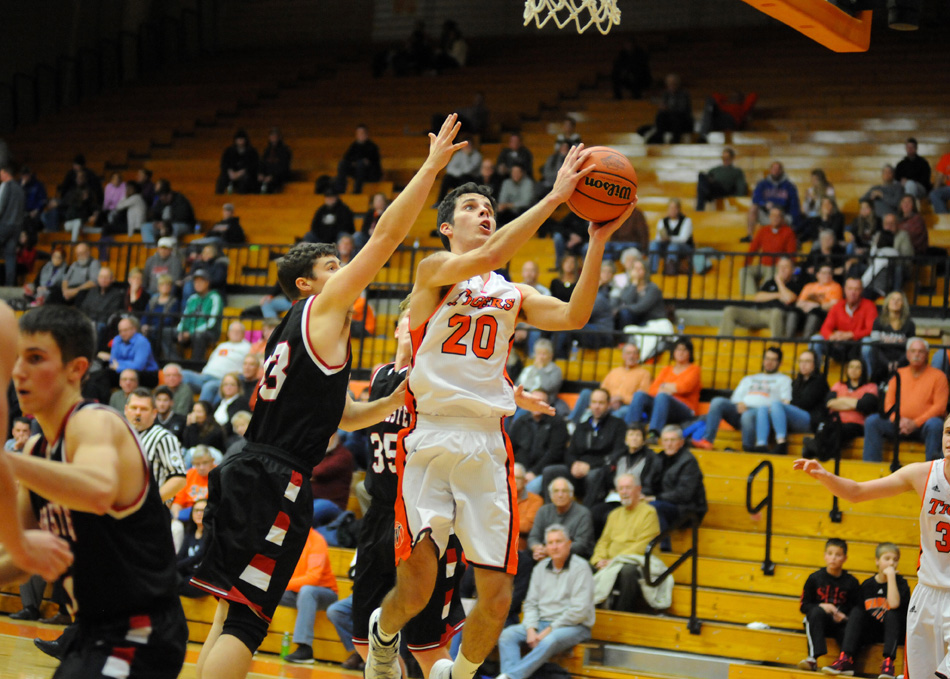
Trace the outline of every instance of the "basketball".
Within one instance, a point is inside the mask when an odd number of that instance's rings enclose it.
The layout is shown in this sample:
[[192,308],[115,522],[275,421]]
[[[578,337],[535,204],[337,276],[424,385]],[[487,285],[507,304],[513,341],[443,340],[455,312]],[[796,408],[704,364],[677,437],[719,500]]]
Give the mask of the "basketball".
[[637,175],[629,160],[621,153],[608,147],[599,146],[590,148],[591,153],[584,167],[593,165],[595,169],[585,176],[579,183],[568,201],[569,208],[581,218],[596,223],[607,222],[620,216],[637,195]]

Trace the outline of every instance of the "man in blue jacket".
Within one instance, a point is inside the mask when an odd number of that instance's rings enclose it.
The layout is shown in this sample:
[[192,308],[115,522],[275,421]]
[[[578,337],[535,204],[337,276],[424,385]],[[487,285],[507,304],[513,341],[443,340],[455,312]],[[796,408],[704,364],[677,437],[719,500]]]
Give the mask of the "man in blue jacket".
[[780,207],[786,215],[789,224],[796,227],[802,219],[800,199],[796,186],[786,176],[781,162],[774,161],[767,176],[756,184],[753,192],[751,205],[748,214],[748,236],[741,238],[742,242],[750,242],[757,227],[761,224],[767,224],[770,209],[774,207]]

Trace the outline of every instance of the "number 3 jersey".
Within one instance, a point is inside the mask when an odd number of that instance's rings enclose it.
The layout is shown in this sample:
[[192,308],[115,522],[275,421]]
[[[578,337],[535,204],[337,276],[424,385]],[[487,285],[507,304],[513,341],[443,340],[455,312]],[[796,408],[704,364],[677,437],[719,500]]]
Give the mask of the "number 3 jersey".
[[[369,437],[372,454],[372,459],[364,481],[366,489],[373,499],[372,507],[385,507],[391,515],[397,496],[396,452],[399,432],[409,425],[409,415],[406,407],[402,406],[389,415],[386,419],[370,427]],[[373,401],[390,396],[406,378],[408,367],[396,372],[394,362],[378,367],[371,380],[369,400]]]
[[920,532],[920,552],[918,562],[918,581],[929,586],[944,589],[950,588],[950,485],[947,481],[945,473],[946,459],[940,459],[932,462],[922,500],[919,520]]
[[268,341],[263,376],[258,386],[258,400],[245,436],[250,446],[258,450],[277,449],[277,456],[290,457],[308,472],[323,459],[331,435],[338,429],[343,413],[350,372],[350,354],[342,365],[330,366],[320,357],[309,341],[308,327],[316,296],[311,296],[294,304]]
[[522,295],[516,286],[493,271],[486,282],[480,275],[453,285],[427,321],[411,332],[414,358],[408,386],[411,406],[416,414],[449,417],[487,417],[498,418],[512,414],[515,409],[513,386],[505,371],[513,336],[522,302]]

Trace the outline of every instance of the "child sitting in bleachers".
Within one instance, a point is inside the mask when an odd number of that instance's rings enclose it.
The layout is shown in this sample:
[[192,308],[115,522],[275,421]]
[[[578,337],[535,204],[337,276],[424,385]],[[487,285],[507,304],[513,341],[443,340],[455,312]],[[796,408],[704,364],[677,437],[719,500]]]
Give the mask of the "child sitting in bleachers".
[[848,556],[846,540],[831,537],[825,544],[824,558],[826,566],[811,574],[806,581],[802,593],[800,610],[805,616],[805,630],[808,643],[808,656],[798,664],[801,669],[813,671],[817,670],[817,659],[827,653],[826,636],[833,636],[841,646],[845,635],[846,623],[858,597],[859,585],[857,579],[842,568]]

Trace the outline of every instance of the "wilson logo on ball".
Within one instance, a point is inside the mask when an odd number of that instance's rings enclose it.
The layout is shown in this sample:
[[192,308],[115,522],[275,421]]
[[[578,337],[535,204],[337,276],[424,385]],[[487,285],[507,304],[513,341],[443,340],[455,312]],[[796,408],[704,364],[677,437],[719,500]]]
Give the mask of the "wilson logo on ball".
[[594,179],[588,176],[584,178],[584,185],[594,188],[604,190],[607,196],[612,197],[617,197],[623,200],[631,200],[631,189],[630,185],[624,186],[616,183],[608,182],[598,179]]

